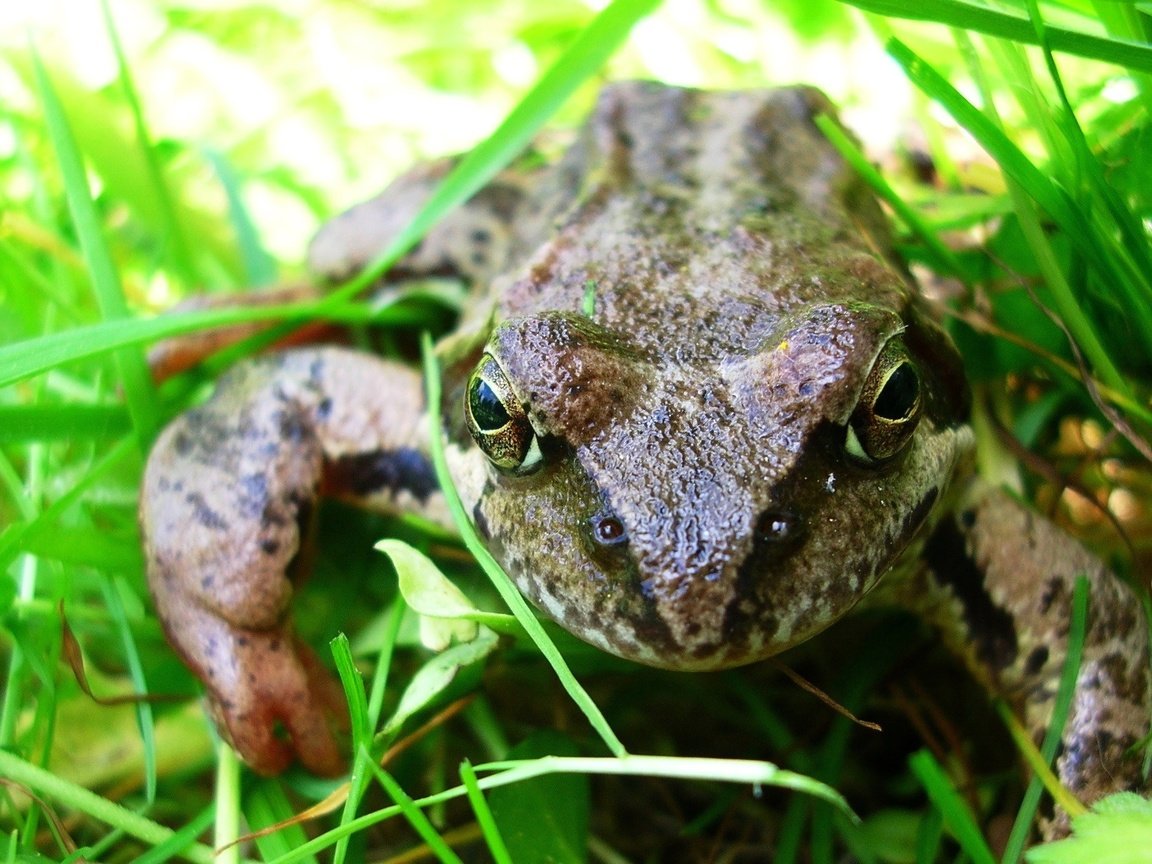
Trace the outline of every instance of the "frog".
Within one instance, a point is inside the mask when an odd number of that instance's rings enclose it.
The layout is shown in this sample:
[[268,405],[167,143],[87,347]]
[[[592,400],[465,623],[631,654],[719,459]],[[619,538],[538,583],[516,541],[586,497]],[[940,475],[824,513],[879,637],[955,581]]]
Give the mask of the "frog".
[[[891,230],[875,195],[821,132],[816,118],[838,119],[828,97],[808,86],[708,92],[644,81],[608,84],[572,145],[558,157],[506,169],[439,224],[388,274],[392,281],[447,275],[471,286],[455,330],[438,342],[444,396],[429,406],[419,373],[408,364],[332,344],[294,346],[253,357],[225,373],[208,399],[171,422],[150,451],[142,486],[140,514],[151,594],[170,643],[203,684],[216,727],[255,771],[274,775],[295,761],[319,775],[347,770],[340,737],[347,709],[331,674],[296,633],[290,610],[310,522],[322,497],[451,524],[430,456],[429,417],[434,417],[453,482],[479,537],[542,614],[599,649],[642,664],[695,673],[757,662],[809,640],[861,604],[896,604],[927,619],[989,693],[1009,701],[1035,739],[1046,730],[1067,651],[1075,579],[1087,578],[1091,603],[1082,663],[1058,761],[1060,781],[1087,803],[1118,790],[1147,791],[1137,749],[1151,718],[1147,622],[1136,594],[1083,546],[1016,497],[978,477],[964,360],[895,251]],[[346,279],[366,267],[422,206],[452,163],[419,166],[321,228],[308,251],[317,286]]]

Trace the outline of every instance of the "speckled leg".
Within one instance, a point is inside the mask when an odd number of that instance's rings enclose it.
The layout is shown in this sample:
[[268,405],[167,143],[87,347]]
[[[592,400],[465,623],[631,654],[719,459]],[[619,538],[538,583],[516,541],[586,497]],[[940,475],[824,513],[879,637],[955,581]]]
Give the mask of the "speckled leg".
[[[1083,658],[1071,713],[1064,732],[1058,764],[1060,780],[1085,804],[1120,790],[1146,791],[1139,753],[1128,752],[1148,732],[1151,713],[1148,630],[1143,611],[1134,594],[1077,542],[1038,515],[999,491],[973,486],[966,505],[936,529],[925,550],[930,572],[923,576],[921,601],[978,677],[1021,709],[1027,727],[1038,742],[1047,726],[1066,653],[1074,583],[1083,574],[1090,584],[1089,617]],[[1066,814],[1043,826],[1047,837],[1067,832]]]
[[159,438],[147,464],[140,500],[149,581],[158,611],[172,644],[207,686],[209,704],[223,734],[258,772],[280,772],[295,756],[313,772],[332,775],[345,768],[336,733],[345,721],[342,692],[309,649],[296,639],[288,612],[293,590],[290,574],[316,497],[327,493],[378,508],[421,512],[440,521],[447,519],[426,452],[422,389],[418,373],[406,367],[336,347],[286,351],[244,363],[222,378],[211,400],[174,421]]

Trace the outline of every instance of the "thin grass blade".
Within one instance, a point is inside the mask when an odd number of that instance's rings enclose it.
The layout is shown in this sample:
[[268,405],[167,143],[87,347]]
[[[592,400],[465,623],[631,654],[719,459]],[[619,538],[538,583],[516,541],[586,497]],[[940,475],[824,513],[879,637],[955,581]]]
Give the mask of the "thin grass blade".
[[[76,147],[63,110],[40,59],[34,55],[35,76],[47,125],[63,177],[68,204],[88,267],[92,285],[103,317],[108,321],[126,319],[129,315],[119,277],[113,264],[91,196],[81,156]],[[117,353],[116,360],[128,408],[139,443],[143,446],[151,439],[160,425],[154,389],[142,351],[127,349]]]

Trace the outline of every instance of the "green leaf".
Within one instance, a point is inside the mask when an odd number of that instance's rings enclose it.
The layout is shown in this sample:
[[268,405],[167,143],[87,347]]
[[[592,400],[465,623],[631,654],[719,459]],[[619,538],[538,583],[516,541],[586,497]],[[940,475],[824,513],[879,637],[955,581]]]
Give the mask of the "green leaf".
[[1026,853],[1025,860],[1030,864],[1080,864],[1091,861],[1095,864],[1146,864],[1152,849],[1152,802],[1135,793],[1123,792],[1099,800],[1090,811],[1072,819],[1072,835],[1066,839],[1034,848]]
[[[284,790],[283,784],[273,779],[253,778],[244,800],[245,812],[254,830],[291,820],[296,813]],[[308,839],[301,824],[292,823],[286,825],[279,830],[258,838],[254,841],[265,861],[284,854],[301,845]],[[309,864],[318,864],[316,857],[308,857]]]
[[[495,822],[514,862],[583,862],[587,860],[590,785],[587,776],[579,774],[551,774],[494,789],[489,794],[489,802]],[[511,759],[531,759],[547,756],[575,756],[579,751],[568,738],[555,731],[546,730],[535,735],[513,748],[507,757]]]
[[474,619],[478,611],[461,590],[445,577],[436,565],[422,553],[400,540],[384,539],[374,547],[389,556],[397,572],[399,590],[410,607],[420,615],[420,636],[422,644],[434,651],[441,651],[455,643],[471,641],[479,631]]
[[497,644],[497,637],[488,630],[480,630],[477,638],[469,642],[453,646],[430,659],[413,677],[401,698],[397,709],[382,730],[382,736],[394,735],[408,719],[429,705],[452,684],[462,669],[479,662],[494,650]]

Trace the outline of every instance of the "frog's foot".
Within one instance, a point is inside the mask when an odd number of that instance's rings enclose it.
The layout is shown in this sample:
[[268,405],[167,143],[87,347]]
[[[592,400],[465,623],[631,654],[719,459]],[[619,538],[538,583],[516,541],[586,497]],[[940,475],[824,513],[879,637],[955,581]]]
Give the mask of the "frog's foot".
[[340,686],[307,644],[293,635],[289,624],[258,630],[232,626],[204,608],[191,603],[180,610],[163,607],[171,639],[195,673],[205,681],[207,708],[221,735],[256,772],[267,775],[280,773],[297,760],[308,770],[320,776],[338,776],[346,770],[347,707]]
[[334,774],[343,769],[338,730],[347,721],[341,690],[310,649],[294,636],[289,614],[294,588],[291,575],[299,571],[302,545],[320,491],[383,509],[420,509],[431,518],[442,518],[443,502],[423,448],[422,395],[419,376],[413,370],[343,349],[321,347],[266,356],[239,366],[222,379],[210,400],[174,421],[156,441],[145,474],[140,508],[151,591],[169,638],[189,667],[207,686],[210,705],[223,733],[252,767],[267,774],[282,770],[294,756],[315,773]]
[[347,769],[345,740],[348,723],[344,694],[333,677],[321,664],[309,646],[294,637],[279,633],[250,632],[239,635],[236,662],[238,680],[230,698],[224,700],[210,688],[209,710],[222,733],[255,771],[264,774],[279,774],[296,758],[309,771],[322,776],[337,776]]

